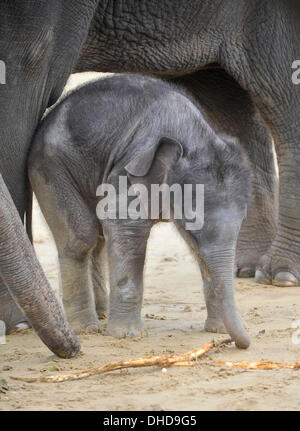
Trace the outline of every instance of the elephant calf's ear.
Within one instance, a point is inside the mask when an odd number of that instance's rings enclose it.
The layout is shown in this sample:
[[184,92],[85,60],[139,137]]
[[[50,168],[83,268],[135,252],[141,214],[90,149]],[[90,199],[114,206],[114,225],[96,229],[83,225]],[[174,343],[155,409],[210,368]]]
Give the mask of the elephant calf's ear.
[[137,177],[147,177],[148,181],[155,183],[162,183],[166,178],[167,171],[173,162],[181,157],[183,153],[183,149],[181,144],[173,139],[164,137],[159,140],[159,142],[148,149],[140,153],[124,167],[131,179],[132,176]]
[[138,177],[142,177],[147,175],[150,170],[156,151],[157,146],[152,146],[147,150],[143,152],[140,153],[129,162],[125,167],[126,172],[130,175]]
[[[152,190],[151,184],[158,184],[160,185],[167,182],[167,177],[170,166],[183,155],[183,150],[181,144],[174,140],[167,138],[163,138],[155,145],[154,145],[145,151],[140,153],[131,161],[125,166],[125,170],[127,171],[129,180],[133,187],[135,187],[140,184],[146,187],[147,191],[148,202],[144,202],[142,203],[149,217],[152,218],[151,196]],[[159,213],[154,216],[154,218],[160,217],[161,212],[161,208],[159,208]]]

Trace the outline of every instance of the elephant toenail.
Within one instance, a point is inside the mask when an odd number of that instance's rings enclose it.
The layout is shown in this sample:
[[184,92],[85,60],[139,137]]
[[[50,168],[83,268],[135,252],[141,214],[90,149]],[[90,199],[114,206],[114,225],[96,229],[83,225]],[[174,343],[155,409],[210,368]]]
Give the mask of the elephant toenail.
[[259,269],[255,271],[255,281],[260,284],[264,284],[268,285],[272,284],[271,279],[269,276],[267,276],[265,272]]
[[297,279],[292,273],[288,272],[279,272],[275,277],[273,280],[273,285],[280,287],[286,287],[295,286],[299,285],[299,281]]

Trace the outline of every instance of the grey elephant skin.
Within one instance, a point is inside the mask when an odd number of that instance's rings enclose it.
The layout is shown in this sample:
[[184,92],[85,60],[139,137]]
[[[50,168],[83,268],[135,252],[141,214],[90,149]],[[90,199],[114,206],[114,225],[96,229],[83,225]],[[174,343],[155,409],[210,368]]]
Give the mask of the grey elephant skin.
[[79,343],[65,319],[62,309],[58,304],[37,260],[22,224],[27,205],[26,159],[33,134],[46,108],[57,100],[77,59],[98,1],[73,1],[44,0],[36,1],[18,0],[14,1],[0,0],[1,15],[0,34],[0,59],[5,65],[5,84],[0,84],[0,143],[1,147],[0,170],[1,174],[0,189],[1,202],[0,211],[0,320],[5,321],[7,333],[21,325],[27,319],[41,338],[52,351],[63,357],[74,356],[79,350]]
[[[248,153],[255,172],[253,185],[254,198],[249,208],[249,218],[243,223],[237,251],[238,276],[253,276],[256,269],[256,278],[258,282],[281,286],[300,285],[300,175],[299,171],[300,155],[300,86],[292,83],[293,62],[300,59],[300,2],[295,0],[225,0],[221,1],[201,0],[180,1],[174,0],[133,0],[121,1],[111,0],[99,2],[90,30],[75,71],[93,70],[103,72],[136,72],[159,75],[171,79],[176,78],[196,96],[200,90],[208,96],[208,100],[214,100],[216,110],[208,110],[209,117],[217,129],[221,127],[240,139]],[[280,180],[279,191],[279,209],[276,202],[277,188],[271,137],[274,141],[278,162]],[[221,88],[221,100],[217,99]]]
[[[228,331],[239,348],[247,348],[250,340],[243,328],[235,306],[233,283],[235,250],[240,226],[245,216],[250,193],[251,174],[246,155],[238,143],[217,135],[204,119],[199,105],[179,88],[146,76],[121,74],[103,78],[79,88],[64,98],[43,120],[34,138],[28,162],[31,185],[57,245],[60,265],[64,308],[69,321],[75,331],[97,331],[99,327],[98,315],[106,311],[106,297],[99,260],[99,255],[105,239],[109,269],[110,292],[107,333],[119,338],[129,336],[136,337],[142,334],[141,312],[143,292],[143,270],[147,242],[152,225],[163,216],[161,206],[157,215],[146,219],[116,216],[99,220],[97,210],[99,203],[98,186],[105,183],[115,187],[119,202],[121,194],[119,187],[120,177],[128,178],[128,185],[144,185],[152,193],[151,184],[179,185],[183,191],[181,207],[186,197],[184,185],[204,184],[204,225],[191,230],[186,229],[187,216],[184,210],[182,218],[174,218],[175,224],[194,252],[202,272],[207,310],[206,330],[214,332]],[[193,205],[198,212],[197,197],[194,193]],[[174,212],[176,200],[171,201]]]

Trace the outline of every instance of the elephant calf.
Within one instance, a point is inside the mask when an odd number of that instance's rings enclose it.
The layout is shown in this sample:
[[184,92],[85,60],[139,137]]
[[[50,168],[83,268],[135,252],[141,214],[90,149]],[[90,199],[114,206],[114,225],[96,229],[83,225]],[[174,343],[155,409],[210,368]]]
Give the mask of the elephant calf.
[[[106,77],[87,84],[67,96],[45,117],[35,136],[29,160],[29,174],[31,183],[43,213],[53,234],[58,249],[64,305],[67,316],[75,332],[99,330],[98,316],[105,312],[107,299],[103,282],[99,256],[105,239],[109,267],[110,293],[107,332],[117,338],[142,335],[141,309],[143,293],[143,270],[147,242],[152,224],[164,218],[171,218],[194,252],[201,268],[207,309],[206,331],[229,332],[238,347],[247,348],[250,340],[243,328],[235,306],[233,281],[235,249],[240,226],[245,216],[250,193],[251,174],[246,157],[237,143],[216,135],[203,118],[200,107],[182,90],[162,81],[144,76],[124,74]],[[168,185],[174,193],[158,194],[159,190],[168,191]],[[205,216],[202,224],[201,212]]]

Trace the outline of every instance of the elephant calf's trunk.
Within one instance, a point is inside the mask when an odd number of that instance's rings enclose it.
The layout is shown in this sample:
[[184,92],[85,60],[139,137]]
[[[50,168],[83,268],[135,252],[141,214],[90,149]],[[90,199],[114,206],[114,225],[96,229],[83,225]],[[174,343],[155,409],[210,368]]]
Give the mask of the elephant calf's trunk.
[[233,300],[227,301],[225,299],[221,305],[221,309],[222,319],[224,323],[226,329],[232,338],[235,342],[236,346],[239,348],[245,349],[249,347],[250,343],[250,338],[244,329],[235,308],[235,304],[231,301]]
[[214,293],[217,303],[217,307],[226,329],[235,343],[237,347],[245,349],[249,347],[250,343],[250,338],[243,327],[240,317],[238,315],[234,298],[234,279],[233,275],[234,263],[234,254],[233,252],[228,255],[221,253],[216,257],[209,263],[212,284],[211,288],[214,289]]
[[80,351],[80,345],[78,340],[73,333],[69,325],[66,321],[62,310],[58,303],[52,290],[43,272],[28,238],[16,209],[1,175],[0,176],[0,275],[2,280],[34,329],[42,340],[48,347],[53,352],[59,356],[66,358],[74,356]]

